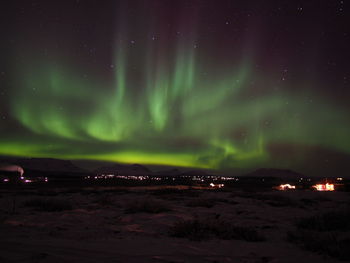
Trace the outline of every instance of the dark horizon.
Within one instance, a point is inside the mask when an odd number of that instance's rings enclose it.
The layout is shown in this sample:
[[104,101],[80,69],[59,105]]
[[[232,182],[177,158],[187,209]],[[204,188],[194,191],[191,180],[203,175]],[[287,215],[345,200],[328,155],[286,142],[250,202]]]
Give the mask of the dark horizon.
[[314,170],[313,173],[304,173],[299,170],[286,168],[282,167],[278,168],[274,167],[260,167],[248,170],[223,171],[186,167],[159,165],[144,165],[136,163],[119,163],[107,161],[85,160],[74,160],[51,158],[12,157],[0,156],[0,170],[7,165],[17,165],[23,168],[25,173],[28,176],[27,170],[30,176],[38,176],[50,172],[54,172],[55,178],[61,174],[65,177],[71,174],[81,174],[81,176],[88,174],[99,174],[98,170],[105,168],[113,168],[113,174],[117,174],[130,171],[135,166],[142,170],[144,169],[148,171],[143,174],[153,176],[161,175],[166,176],[178,176],[189,173],[196,173],[206,175],[233,177],[274,177],[293,181],[302,178],[311,178],[315,179],[328,178],[337,178],[350,179],[349,175],[345,173],[320,173]]

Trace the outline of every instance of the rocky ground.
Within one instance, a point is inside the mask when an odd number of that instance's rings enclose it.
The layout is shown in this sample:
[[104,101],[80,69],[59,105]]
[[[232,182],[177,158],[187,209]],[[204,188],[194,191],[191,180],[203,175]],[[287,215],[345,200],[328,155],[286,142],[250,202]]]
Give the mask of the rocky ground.
[[349,261],[350,233],[349,193],[343,192],[290,191],[250,192],[235,190],[196,190],[164,188],[109,188],[96,187],[80,189],[59,188],[10,190],[0,190],[0,262],[214,262],[337,262]]

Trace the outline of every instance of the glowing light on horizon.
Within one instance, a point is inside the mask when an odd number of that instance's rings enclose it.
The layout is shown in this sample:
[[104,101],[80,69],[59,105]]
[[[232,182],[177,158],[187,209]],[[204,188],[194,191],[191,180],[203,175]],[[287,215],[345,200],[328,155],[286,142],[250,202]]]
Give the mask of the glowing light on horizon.
[[334,191],[335,189],[334,184],[331,184],[328,183],[324,184],[317,184],[313,186],[317,191]]
[[215,188],[223,188],[224,186],[224,184],[218,184],[210,183],[210,187]]
[[296,186],[295,185],[287,184],[282,184],[277,188],[280,190],[289,190],[296,189]]

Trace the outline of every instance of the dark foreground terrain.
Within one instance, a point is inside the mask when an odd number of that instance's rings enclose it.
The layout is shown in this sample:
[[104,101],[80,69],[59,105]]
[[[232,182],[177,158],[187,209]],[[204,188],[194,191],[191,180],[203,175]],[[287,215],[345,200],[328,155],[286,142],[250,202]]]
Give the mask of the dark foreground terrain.
[[192,189],[185,187],[135,187],[45,188],[2,189],[0,193],[0,262],[158,262],[253,262],[257,263],[278,262],[344,262],[350,260],[350,216],[349,211],[350,197],[348,192],[317,192],[308,190],[255,192],[222,189],[218,190]]

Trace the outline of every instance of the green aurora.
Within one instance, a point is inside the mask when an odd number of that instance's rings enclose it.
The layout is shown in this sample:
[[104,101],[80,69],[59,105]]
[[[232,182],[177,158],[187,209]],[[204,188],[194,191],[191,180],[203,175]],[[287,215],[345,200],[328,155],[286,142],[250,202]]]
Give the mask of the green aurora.
[[[260,167],[270,167],[297,168],[309,160],[310,149],[313,155],[319,148],[347,156],[350,152],[348,111],[342,106],[315,89],[319,81],[301,79],[291,82],[283,79],[274,70],[257,68],[254,46],[247,37],[246,49],[239,52],[240,57],[228,58],[224,61],[213,52],[204,47],[196,46],[196,26],[182,28],[187,36],[165,47],[161,42],[149,39],[134,42],[127,26],[123,25],[124,30],[117,30],[113,50],[110,54],[109,74],[100,74],[104,69],[98,67],[90,68],[70,57],[66,49],[48,58],[44,56],[34,48],[25,48],[18,46],[11,62],[14,87],[7,96],[9,117],[8,122],[0,127],[0,154],[7,156],[38,157],[49,157],[78,160],[94,160],[210,169],[220,171],[248,170]],[[314,161],[323,162],[325,157],[316,155]],[[141,30],[151,31],[152,25],[146,24]]]
[[[322,146],[349,153],[350,143],[346,139],[350,131],[345,114],[320,99],[318,104],[305,101],[305,94],[267,94],[263,96],[250,98],[244,95],[245,90],[249,88],[248,83],[254,73],[249,61],[245,61],[224,76],[203,78],[198,72],[204,71],[196,62],[194,53],[189,47],[178,52],[174,65],[168,68],[162,63],[153,66],[145,65],[141,83],[128,79],[125,64],[128,58],[126,49],[116,59],[115,80],[111,83],[96,79],[86,80],[68,67],[53,65],[43,62],[37,66],[24,66],[16,93],[11,96],[12,115],[26,130],[30,139],[23,140],[22,136],[11,138],[1,142],[1,154],[5,155],[86,159],[104,160],[127,163],[155,164],[216,169],[249,167],[253,165],[262,165],[270,160],[267,145],[287,142]],[[100,86],[107,87],[106,92],[96,92]],[[135,95],[135,85],[145,85],[136,89],[139,94]],[[338,136],[332,136],[336,125]],[[150,59],[143,63],[148,64],[154,60]]]

